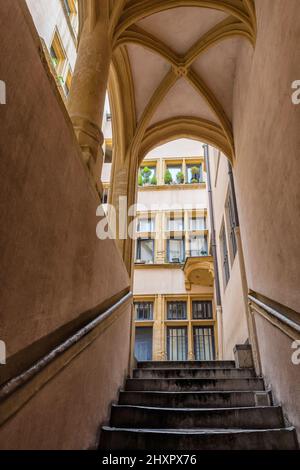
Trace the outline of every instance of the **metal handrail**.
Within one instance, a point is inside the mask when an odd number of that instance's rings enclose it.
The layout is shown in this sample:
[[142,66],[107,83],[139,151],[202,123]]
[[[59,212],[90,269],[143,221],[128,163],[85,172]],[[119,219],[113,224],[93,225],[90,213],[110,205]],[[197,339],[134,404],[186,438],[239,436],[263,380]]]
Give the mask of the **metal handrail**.
[[131,298],[133,294],[130,292],[126,294],[118,301],[104,312],[100,314],[86,325],[73,334],[67,339],[57,346],[19,375],[9,380],[0,390],[0,401],[6,398],[14,392],[18,388],[30,380],[35,376],[50,363],[63,353],[81,340],[85,336],[93,330],[100,324],[109,318],[114,312]]
[[253,296],[253,295],[249,294],[248,297],[250,301],[254,303],[258,306],[265,310],[269,314],[296,331],[300,333],[300,324],[297,323],[292,320],[283,314],[279,312],[265,303]]

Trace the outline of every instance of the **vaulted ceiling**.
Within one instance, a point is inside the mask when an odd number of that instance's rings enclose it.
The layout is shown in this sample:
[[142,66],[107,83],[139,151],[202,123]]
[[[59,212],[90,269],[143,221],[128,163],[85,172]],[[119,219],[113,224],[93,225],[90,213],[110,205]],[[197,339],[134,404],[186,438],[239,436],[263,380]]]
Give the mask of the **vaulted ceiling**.
[[254,0],[129,0],[124,2],[114,28],[113,45],[113,57],[111,95],[116,113],[116,101],[122,101],[122,110],[131,141],[143,148],[142,153],[167,139],[185,136],[198,137],[219,147],[230,159],[234,159],[234,143],[232,129],[233,101],[233,91],[237,56],[240,42],[246,39],[255,45],[256,27]]

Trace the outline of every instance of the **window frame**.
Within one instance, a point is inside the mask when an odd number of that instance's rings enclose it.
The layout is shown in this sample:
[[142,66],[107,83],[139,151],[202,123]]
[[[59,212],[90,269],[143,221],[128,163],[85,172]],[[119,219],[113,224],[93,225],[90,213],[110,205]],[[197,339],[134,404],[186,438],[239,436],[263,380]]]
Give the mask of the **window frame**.
[[[188,320],[187,315],[187,301],[183,300],[167,300],[166,309],[166,320],[169,321],[184,321]],[[180,316],[177,309],[179,306],[184,307],[181,312],[181,318]],[[173,306],[173,312],[172,311],[170,315],[170,306]],[[175,309],[175,313],[174,312]]]

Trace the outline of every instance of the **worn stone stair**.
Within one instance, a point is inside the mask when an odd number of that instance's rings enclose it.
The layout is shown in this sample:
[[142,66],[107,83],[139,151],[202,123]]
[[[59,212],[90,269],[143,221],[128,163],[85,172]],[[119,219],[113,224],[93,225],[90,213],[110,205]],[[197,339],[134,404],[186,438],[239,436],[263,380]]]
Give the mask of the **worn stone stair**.
[[150,362],[138,363],[132,377],[126,381],[125,388],[120,394],[118,404],[112,405],[110,424],[102,428],[100,443],[100,448],[107,450],[236,450],[240,449],[274,450],[281,449],[286,450],[299,449],[294,427],[286,427],[281,406],[271,406],[271,394],[265,390],[264,382],[261,377],[256,377],[253,368],[236,368],[234,361],[220,361]]

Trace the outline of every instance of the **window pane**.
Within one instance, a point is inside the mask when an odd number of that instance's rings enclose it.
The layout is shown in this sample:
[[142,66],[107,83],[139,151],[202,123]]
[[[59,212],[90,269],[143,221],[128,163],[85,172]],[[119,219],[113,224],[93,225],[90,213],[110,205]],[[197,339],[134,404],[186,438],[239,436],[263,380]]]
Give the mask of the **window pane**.
[[137,243],[137,259],[145,262],[149,262],[153,261],[154,257],[154,241],[151,239],[144,239],[146,240],[139,239]]
[[172,176],[173,182],[177,182],[177,174],[182,171],[182,166],[180,165],[170,165],[172,166],[167,166],[167,168],[170,172]]
[[138,229],[137,227],[138,232],[150,232],[154,231],[154,221],[153,219],[149,219],[143,218],[145,219],[139,219],[138,224]]
[[151,302],[136,302],[135,304],[136,320],[152,320],[153,318],[153,303]]
[[169,239],[168,242],[168,261],[171,262],[183,262],[184,260],[184,240]]
[[199,230],[205,230],[206,228],[206,221],[205,217],[194,217],[189,219],[189,229],[194,231]]
[[168,356],[168,360],[177,361],[183,361],[187,360],[187,331],[186,327],[180,328],[167,328],[167,342]]
[[214,336],[213,327],[194,327],[194,350],[195,360],[204,361],[211,360],[215,360],[214,341]]
[[175,302],[168,302],[167,305],[167,319],[170,320],[178,320],[185,319],[187,318],[186,303],[187,302],[181,301],[177,301]]
[[191,256],[203,256],[207,255],[208,250],[207,243],[207,237],[205,236],[196,236],[190,238],[190,252]]
[[203,181],[203,175],[202,168],[202,164],[195,164],[191,165],[188,165],[187,168],[187,182],[190,183],[194,183]]
[[170,231],[180,231],[184,230],[184,219],[182,218],[169,218],[168,220],[167,229]]
[[193,319],[212,319],[213,317],[212,307],[212,303],[209,301],[193,301],[192,304],[192,315]]

